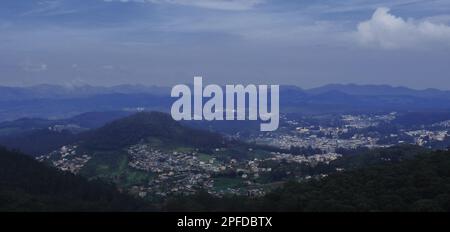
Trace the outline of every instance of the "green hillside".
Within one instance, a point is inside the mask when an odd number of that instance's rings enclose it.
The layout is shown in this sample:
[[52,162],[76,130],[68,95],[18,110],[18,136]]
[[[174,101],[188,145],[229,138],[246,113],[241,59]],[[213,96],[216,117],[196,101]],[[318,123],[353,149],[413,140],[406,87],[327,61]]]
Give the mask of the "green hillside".
[[66,172],[62,172],[38,162],[32,158],[23,154],[9,151],[0,147],[0,211],[124,211],[149,210],[149,207],[144,203],[127,195],[119,193],[114,186],[105,183],[100,181],[89,181],[80,176],[76,176]]

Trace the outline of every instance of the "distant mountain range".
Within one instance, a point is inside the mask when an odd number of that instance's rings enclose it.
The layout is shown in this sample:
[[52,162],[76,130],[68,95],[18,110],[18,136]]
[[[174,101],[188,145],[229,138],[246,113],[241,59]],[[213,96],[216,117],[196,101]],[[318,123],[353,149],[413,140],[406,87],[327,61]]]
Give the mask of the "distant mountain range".
[[[14,101],[44,99],[90,97],[88,96],[114,94],[150,94],[160,96],[166,96],[170,95],[171,87],[136,85],[120,85],[108,87],[84,85],[76,86],[65,86],[57,85],[44,84],[40,85],[25,87],[14,87],[0,86],[0,101]],[[366,96],[407,96],[437,98],[450,98],[450,91],[429,88],[429,89],[418,90],[405,87],[396,87],[388,85],[368,85],[346,84],[329,84],[324,86],[308,89],[303,89],[296,86],[282,85],[282,89],[286,92],[295,93],[302,95],[309,94],[315,95],[322,94],[329,92],[339,92],[351,95]]]
[[[56,119],[70,117],[87,112],[152,110],[165,112],[169,112],[171,104],[175,99],[170,97],[170,88],[164,87],[133,85],[125,85],[110,87],[103,87],[85,86],[69,87],[50,85],[41,85],[30,87],[0,87],[0,121],[14,120],[25,117],[35,117]],[[398,111],[419,111],[442,110],[446,111],[450,109],[450,91],[446,91],[434,89],[416,90],[403,87],[395,87],[384,85],[350,85],[333,84],[317,88],[309,89],[304,89],[294,86],[281,86],[280,93],[281,113],[296,113],[309,114],[324,113]]]
[[166,87],[135,85],[121,85],[109,87],[92,86],[88,85],[74,86],[66,86],[44,84],[28,87],[10,87],[0,86],[0,101],[17,101],[43,99],[61,99],[87,97],[96,95],[119,94],[141,94],[164,95],[170,94],[170,88]]
[[366,96],[409,96],[416,97],[439,98],[450,98],[450,91],[446,91],[437,89],[430,89],[418,90],[405,87],[395,87],[388,85],[367,85],[345,84],[331,84],[320,87],[306,90],[308,93],[315,94],[321,94],[332,91],[338,91],[347,94],[351,95]]

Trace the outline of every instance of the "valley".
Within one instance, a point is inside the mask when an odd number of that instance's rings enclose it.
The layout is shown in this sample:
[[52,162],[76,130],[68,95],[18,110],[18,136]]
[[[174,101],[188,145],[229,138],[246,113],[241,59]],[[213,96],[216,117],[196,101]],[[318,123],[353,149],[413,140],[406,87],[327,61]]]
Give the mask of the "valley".
[[[281,111],[279,130],[267,132],[259,132],[259,121],[175,121],[166,113],[147,110],[143,107],[128,107],[118,111],[87,112],[73,117],[56,119],[26,118],[0,123],[0,143],[8,148],[22,151],[44,165],[90,181],[99,181],[112,185],[119,192],[151,205],[157,209],[172,210],[174,202],[181,207],[180,199],[195,203],[198,197],[212,201],[233,203],[229,201],[242,203],[240,199],[246,199],[250,202],[258,202],[271,196],[292,183],[307,185],[324,182],[331,178],[375,166],[387,166],[410,161],[422,155],[449,149],[450,113],[437,109],[430,111],[393,111],[386,109],[379,111],[325,111],[305,113],[301,110],[289,111],[289,106]],[[300,93],[295,89],[288,100],[281,98],[283,105]],[[289,90],[283,89],[281,96]]]
[[[265,195],[288,181],[306,181],[325,178],[331,174],[352,169],[351,161],[341,162],[346,159],[356,159],[352,154],[366,151],[379,150],[401,146],[412,146],[432,148],[431,145],[448,142],[445,122],[411,127],[407,130],[399,127],[395,133],[391,130],[388,134],[380,131],[397,119],[397,113],[366,115],[321,116],[295,119],[284,116],[281,131],[251,134],[246,137],[236,135],[222,136],[213,132],[192,129],[172,120],[169,115],[153,112],[142,112],[107,124],[103,127],[81,134],[78,141],[44,155],[37,156],[37,160],[47,163],[63,171],[68,171],[92,179],[99,178],[116,184],[118,188],[137,197],[153,201],[169,197],[194,195],[201,191],[205,191],[215,197],[236,196],[260,197]],[[391,158],[381,157],[379,161],[390,162]],[[125,135],[130,133],[141,136],[134,138]],[[321,126],[312,124],[319,119]],[[411,133],[418,127],[423,128],[415,133]],[[384,142],[386,137],[390,138],[389,143]],[[124,137],[127,140],[116,140]]]

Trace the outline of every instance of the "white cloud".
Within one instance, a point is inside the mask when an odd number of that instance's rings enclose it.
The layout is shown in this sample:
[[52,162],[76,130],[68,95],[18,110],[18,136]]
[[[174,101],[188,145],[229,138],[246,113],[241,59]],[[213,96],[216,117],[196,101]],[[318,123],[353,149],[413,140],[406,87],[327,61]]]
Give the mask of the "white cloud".
[[29,72],[42,72],[47,71],[48,67],[48,65],[44,63],[32,63],[28,61],[22,64],[22,66],[24,71]]
[[103,65],[102,68],[106,70],[113,70],[115,67],[112,65]]
[[71,14],[79,12],[75,9],[71,9],[65,8],[64,2],[63,1],[53,0],[47,0],[45,1],[38,1],[37,3],[37,7],[28,11],[24,12],[19,15],[24,16],[29,16],[38,15],[53,16]]
[[213,9],[224,10],[238,10],[236,11],[245,10],[249,10],[260,4],[264,2],[264,0],[103,0],[109,2],[117,1],[118,2],[133,2],[146,3],[163,4],[167,4],[182,5]]
[[356,34],[357,40],[363,45],[388,49],[415,48],[421,49],[422,48],[450,46],[450,27],[447,25],[434,22],[427,19],[419,21],[411,19],[406,20],[390,14],[388,8],[378,8],[374,13],[370,20],[359,23]]

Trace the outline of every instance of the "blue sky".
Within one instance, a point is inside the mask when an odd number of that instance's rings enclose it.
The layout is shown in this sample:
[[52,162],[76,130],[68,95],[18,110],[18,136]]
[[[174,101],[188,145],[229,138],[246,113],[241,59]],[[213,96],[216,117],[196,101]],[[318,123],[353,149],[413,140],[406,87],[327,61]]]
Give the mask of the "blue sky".
[[359,0],[322,1],[288,0],[94,0],[1,0],[0,5],[0,85],[31,85],[45,83],[68,85],[113,85],[122,84],[169,85],[192,82],[193,75],[203,75],[205,82],[222,84],[233,83],[259,83],[292,84],[307,88],[333,83],[386,84],[406,86],[416,88],[432,88],[450,89],[450,0],[400,0],[396,1],[378,0],[369,1]]

